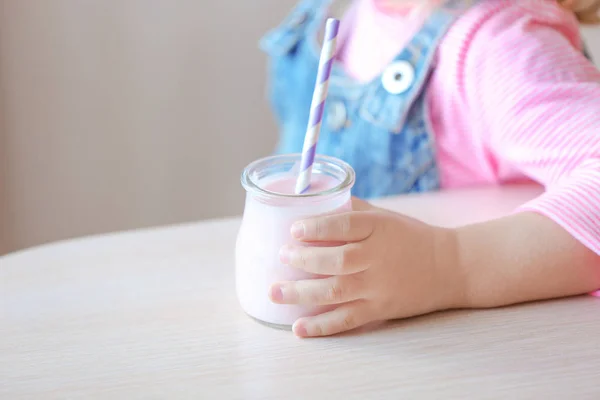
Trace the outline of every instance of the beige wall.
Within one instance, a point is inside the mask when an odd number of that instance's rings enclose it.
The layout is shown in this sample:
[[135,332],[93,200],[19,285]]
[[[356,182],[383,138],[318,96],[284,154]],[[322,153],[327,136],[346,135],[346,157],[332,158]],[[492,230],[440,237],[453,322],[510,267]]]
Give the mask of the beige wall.
[[[263,32],[279,21],[295,0],[257,0],[232,2],[209,0],[0,0],[0,224],[0,253],[54,240],[101,232],[182,222],[241,213],[243,194],[237,177],[246,163],[271,151],[277,138],[264,97],[264,58],[255,44]],[[592,50],[600,61],[600,30],[590,31]]]
[[294,1],[264,0],[229,2],[208,0],[0,0],[0,98],[3,116],[1,129],[3,213],[1,222],[7,235],[3,248],[14,249],[58,239],[100,232],[180,222],[240,213],[243,199],[238,177],[246,162],[272,151],[276,136],[264,95],[264,58],[257,48],[257,42],[263,32],[280,20]]

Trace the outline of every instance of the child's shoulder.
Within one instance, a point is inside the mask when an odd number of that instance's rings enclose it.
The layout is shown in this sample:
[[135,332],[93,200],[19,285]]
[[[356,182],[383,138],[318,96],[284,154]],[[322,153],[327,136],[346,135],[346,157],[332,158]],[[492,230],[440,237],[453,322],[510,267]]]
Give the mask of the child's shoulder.
[[459,18],[449,31],[440,48],[442,58],[450,59],[463,56],[468,49],[476,42],[492,47],[496,46],[500,49],[505,46],[511,46],[518,42],[526,46],[528,34],[533,40],[531,33],[538,29],[550,29],[558,32],[569,40],[574,47],[581,47],[581,41],[579,27],[576,17],[570,12],[562,8],[556,0],[501,0],[496,1],[480,1],[469,9],[464,15]]
[[501,1],[479,1],[464,14],[455,25],[455,30],[462,30],[463,34],[467,32],[474,33],[491,28],[495,30],[507,30],[522,29],[528,25],[536,24],[544,26],[551,26],[562,30],[567,29],[569,34],[579,31],[577,19],[574,14],[560,6],[556,0],[503,0]]

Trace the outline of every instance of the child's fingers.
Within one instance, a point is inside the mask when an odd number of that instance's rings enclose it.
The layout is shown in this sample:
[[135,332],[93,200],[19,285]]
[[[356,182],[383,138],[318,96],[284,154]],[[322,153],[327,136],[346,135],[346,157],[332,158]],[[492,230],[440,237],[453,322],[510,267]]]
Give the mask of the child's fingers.
[[291,229],[291,234],[295,239],[307,242],[335,241],[340,242],[357,242],[367,239],[373,232],[375,228],[375,218],[373,213],[369,212],[349,212],[345,213],[307,219],[303,221],[296,222]]
[[347,275],[364,271],[369,268],[369,256],[361,243],[352,243],[334,247],[315,247],[285,246],[280,249],[280,259],[282,263],[312,273],[322,275]]
[[293,326],[293,332],[300,337],[316,337],[333,335],[354,329],[364,325],[372,321],[371,315],[367,306],[367,302],[363,300],[359,300],[354,302],[345,304],[332,311],[312,317],[302,318],[297,321]]
[[305,280],[290,282],[282,282],[274,284],[270,290],[269,296],[274,303],[283,304],[291,304],[315,306],[339,304],[356,300],[362,297],[363,293],[363,286],[360,280],[352,276],[339,276],[321,279]]

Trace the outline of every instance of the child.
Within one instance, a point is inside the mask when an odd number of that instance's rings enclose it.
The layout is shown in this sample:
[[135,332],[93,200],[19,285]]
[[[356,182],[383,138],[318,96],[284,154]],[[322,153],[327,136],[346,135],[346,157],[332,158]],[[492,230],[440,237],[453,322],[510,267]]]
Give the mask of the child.
[[[546,193],[504,218],[454,229],[442,229],[356,201],[353,212],[296,222],[290,233],[308,247],[284,247],[280,254],[282,263],[331,278],[274,284],[270,292],[271,300],[281,304],[339,305],[334,311],[296,321],[293,330],[300,337],[332,335],[374,321],[401,318],[452,308],[482,308],[588,293],[600,288],[600,73],[583,54],[577,20],[599,22],[600,0],[354,0],[341,19],[337,61],[332,73],[318,152],[344,159],[354,167],[357,179],[353,194],[362,199],[412,192],[532,180],[546,185]],[[304,0],[284,23],[264,39],[263,46],[271,58],[271,97],[282,131],[279,152],[301,152],[318,62],[318,37],[332,1]],[[346,243],[337,247],[314,247],[309,244],[324,241]]]

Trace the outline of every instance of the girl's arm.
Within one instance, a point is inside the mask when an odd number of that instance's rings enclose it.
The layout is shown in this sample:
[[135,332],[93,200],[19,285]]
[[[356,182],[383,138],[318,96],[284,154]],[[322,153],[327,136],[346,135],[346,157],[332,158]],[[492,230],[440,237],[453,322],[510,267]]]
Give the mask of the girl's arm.
[[456,247],[448,251],[456,262],[454,266],[464,278],[464,287],[463,296],[458,305],[467,308],[480,308],[501,306],[535,300],[554,298],[592,292],[600,288],[600,257],[578,241],[560,226],[547,217],[535,213],[525,212],[496,220],[459,228],[456,232]]
[[466,50],[463,70],[465,99],[472,116],[472,125],[481,131],[491,154],[506,161],[530,177],[546,186],[545,194],[522,207],[517,214],[498,220],[462,228],[457,231],[457,265],[467,279],[467,305],[478,307],[496,306],[525,301],[584,293],[600,288],[600,159],[600,73],[577,49],[579,38],[577,25],[572,17],[550,3],[546,6],[537,1],[536,10],[528,9],[528,2],[523,2],[495,15],[482,25]]

